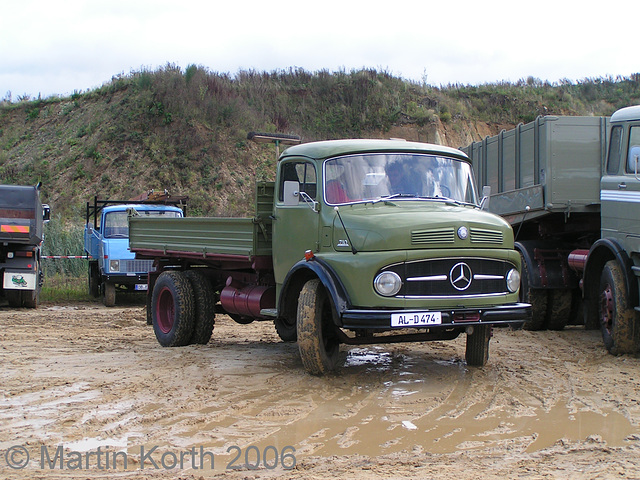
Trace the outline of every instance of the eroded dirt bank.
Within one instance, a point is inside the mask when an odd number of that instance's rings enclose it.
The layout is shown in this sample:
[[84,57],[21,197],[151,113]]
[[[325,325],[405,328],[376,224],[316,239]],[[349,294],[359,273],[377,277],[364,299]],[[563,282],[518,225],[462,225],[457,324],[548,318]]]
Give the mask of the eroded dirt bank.
[[[483,369],[469,369],[464,362],[464,337],[452,342],[346,348],[346,366],[336,375],[317,379],[304,373],[295,344],[281,343],[269,321],[241,327],[225,316],[218,317],[210,344],[172,349],[160,347],[145,320],[144,307],[132,306],[108,309],[92,304],[64,306],[45,305],[36,311],[0,308],[0,478],[217,478],[364,478],[636,478],[640,476],[640,360],[632,357],[613,357],[605,353],[598,333],[575,328],[560,332],[495,331],[489,364]],[[280,461],[297,464],[293,470],[283,470]],[[244,466],[246,460],[260,468],[254,471]]]

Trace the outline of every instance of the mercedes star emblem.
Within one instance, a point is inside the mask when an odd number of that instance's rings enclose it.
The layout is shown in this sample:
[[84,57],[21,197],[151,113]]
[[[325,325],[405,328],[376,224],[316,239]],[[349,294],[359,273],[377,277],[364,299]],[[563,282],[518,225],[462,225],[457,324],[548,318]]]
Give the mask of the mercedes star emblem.
[[453,266],[450,272],[450,281],[453,287],[460,291],[466,290],[472,282],[473,276],[471,269],[466,263],[460,262]]

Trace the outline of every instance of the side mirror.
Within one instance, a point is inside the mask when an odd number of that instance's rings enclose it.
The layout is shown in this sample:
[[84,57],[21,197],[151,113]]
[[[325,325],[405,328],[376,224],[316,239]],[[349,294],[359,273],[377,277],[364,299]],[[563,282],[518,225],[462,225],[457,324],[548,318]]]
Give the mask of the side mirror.
[[488,210],[490,202],[491,190],[491,186],[487,185],[484,185],[482,191],[482,198],[480,204],[480,209],[483,210]]
[[43,220],[45,223],[50,221],[50,207],[48,204],[44,204],[42,205],[43,211]]
[[284,181],[284,187],[283,198],[285,206],[297,206],[299,203],[300,195],[299,191],[300,187],[299,183],[295,181]]
[[134,207],[128,207],[126,211],[127,211],[127,216],[129,217],[133,217],[140,216],[140,215]]

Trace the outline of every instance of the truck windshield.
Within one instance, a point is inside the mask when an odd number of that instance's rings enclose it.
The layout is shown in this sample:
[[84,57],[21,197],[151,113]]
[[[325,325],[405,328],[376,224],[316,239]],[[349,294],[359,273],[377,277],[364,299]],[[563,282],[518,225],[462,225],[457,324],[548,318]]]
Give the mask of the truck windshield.
[[477,205],[477,196],[470,165],[466,162],[448,157],[411,153],[385,154],[371,154],[351,155],[327,160],[324,165],[324,189],[326,202],[331,205],[335,205],[382,200],[391,198],[395,200],[438,199],[445,199]]
[[[104,238],[128,238],[129,234],[128,217],[128,212],[111,212],[106,214],[104,224]],[[142,210],[138,210],[138,214],[141,216],[161,216],[165,218],[174,217],[179,217],[181,213],[174,211],[162,211]]]

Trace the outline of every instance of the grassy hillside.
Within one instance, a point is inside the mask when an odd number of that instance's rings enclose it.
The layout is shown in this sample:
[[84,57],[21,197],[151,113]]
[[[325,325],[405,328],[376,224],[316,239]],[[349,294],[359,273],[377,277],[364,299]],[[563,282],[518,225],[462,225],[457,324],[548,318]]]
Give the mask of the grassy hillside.
[[185,71],[170,64],[156,71],[143,71],[113,78],[101,88],[64,98],[28,99],[0,104],[0,183],[33,184],[41,180],[44,200],[51,204],[54,213],[74,223],[83,221],[85,203],[94,196],[127,199],[150,189],[167,189],[172,193],[189,195],[192,215],[244,215],[250,212],[254,180],[274,178],[275,154],[274,146],[253,144],[245,139],[251,130],[300,134],[304,141],[333,138],[397,136],[458,146],[544,114],[585,115],[608,115],[620,107],[640,103],[640,75],[551,84],[532,78],[518,82],[475,86],[451,85],[440,87],[413,83],[376,70],[309,72],[297,69],[273,72],[242,71],[233,76],[190,65]]

